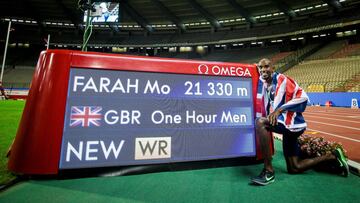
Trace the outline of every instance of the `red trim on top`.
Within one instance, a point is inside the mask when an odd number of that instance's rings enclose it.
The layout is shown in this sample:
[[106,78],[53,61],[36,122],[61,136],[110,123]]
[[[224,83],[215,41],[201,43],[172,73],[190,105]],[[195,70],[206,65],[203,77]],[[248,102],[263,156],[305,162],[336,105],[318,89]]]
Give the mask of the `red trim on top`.
[[200,68],[203,73],[201,74],[210,75],[215,75],[230,76],[239,77],[238,75],[230,74],[214,74],[211,70],[212,66],[217,66],[221,69],[223,67],[236,67],[234,68],[240,67],[244,69],[248,69],[252,76],[240,76],[243,77],[253,77],[257,81],[259,74],[258,73],[255,66],[256,65],[225,62],[221,62],[199,61],[195,60],[175,59],[163,58],[155,57],[133,56],[128,55],[96,53],[92,52],[87,52],[73,51],[72,53],[73,57],[70,66],[72,67],[101,69],[124,70],[138,71],[151,72],[174,73],[187,74],[193,74],[200,75],[198,67],[203,64],[203,65],[207,66],[209,71],[205,74],[205,67]]

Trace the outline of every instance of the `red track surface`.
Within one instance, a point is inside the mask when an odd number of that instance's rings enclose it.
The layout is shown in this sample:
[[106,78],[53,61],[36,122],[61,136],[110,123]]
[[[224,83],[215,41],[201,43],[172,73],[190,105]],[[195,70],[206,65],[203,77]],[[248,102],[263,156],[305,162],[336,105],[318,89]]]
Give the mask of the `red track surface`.
[[319,137],[323,137],[327,140],[331,141],[335,141],[341,143],[344,147],[350,160],[360,163],[360,109],[341,108],[335,107],[308,107],[304,114],[305,119],[308,125],[306,134],[313,135]]

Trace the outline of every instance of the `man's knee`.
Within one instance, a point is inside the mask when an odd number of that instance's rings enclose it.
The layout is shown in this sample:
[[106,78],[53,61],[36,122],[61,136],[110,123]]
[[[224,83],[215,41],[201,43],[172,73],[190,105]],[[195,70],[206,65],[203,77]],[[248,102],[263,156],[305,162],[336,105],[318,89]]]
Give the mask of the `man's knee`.
[[299,174],[303,172],[304,171],[300,170],[300,168],[291,166],[292,167],[288,166],[287,169],[288,173],[291,174]]
[[269,122],[267,118],[261,117],[259,118],[257,118],[256,121],[256,126],[260,127],[267,126],[267,125]]
[[302,168],[301,168],[299,163],[298,162],[298,158],[296,157],[289,157],[287,161],[287,170],[289,174],[298,174],[303,172]]

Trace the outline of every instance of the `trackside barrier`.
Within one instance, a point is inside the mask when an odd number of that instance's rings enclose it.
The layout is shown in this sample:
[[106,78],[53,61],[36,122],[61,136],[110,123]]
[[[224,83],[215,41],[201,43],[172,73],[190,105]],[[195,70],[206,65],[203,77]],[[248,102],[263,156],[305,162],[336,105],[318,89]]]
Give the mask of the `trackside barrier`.
[[354,98],[352,98],[351,103],[351,108],[356,109],[358,109],[359,108],[358,103],[358,99]]
[[331,101],[333,107],[349,107],[349,108],[354,104],[356,99],[356,104],[360,99],[360,92],[328,92],[326,93],[307,93],[309,97],[310,101],[310,103],[315,105],[319,104],[323,106],[325,105],[327,101]]
[[11,99],[26,99],[28,95],[29,89],[30,88],[4,88],[6,93],[10,100]]
[[254,122],[256,112],[260,112],[257,98],[258,73],[255,65],[185,60],[108,54],[63,50],[47,50],[40,55],[17,134],[12,148],[8,165],[10,170],[18,174],[57,174],[62,170],[109,167],[219,159],[237,157],[261,157],[258,140],[255,135]]

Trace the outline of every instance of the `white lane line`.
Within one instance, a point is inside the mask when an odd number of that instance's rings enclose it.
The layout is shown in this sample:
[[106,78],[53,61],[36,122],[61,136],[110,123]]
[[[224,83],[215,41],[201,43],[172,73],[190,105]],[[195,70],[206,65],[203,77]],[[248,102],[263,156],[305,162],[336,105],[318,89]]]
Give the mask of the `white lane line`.
[[312,111],[305,111],[304,113],[319,114],[329,115],[334,116],[352,116],[356,117],[359,116],[359,113],[347,113],[341,114],[333,112],[328,112]]
[[359,174],[360,170],[360,164],[354,161],[350,160],[347,161],[349,165],[350,166],[357,169]]
[[329,133],[318,130],[310,128],[306,128],[309,130],[314,131],[328,135],[336,137],[345,139],[353,141],[358,142],[360,143],[360,140],[355,139],[346,137],[331,133]]
[[338,110],[334,109],[336,110],[326,109],[314,109],[308,108],[308,110],[315,112],[332,112],[341,114],[344,113],[356,113],[360,112],[359,109],[349,109],[351,108],[340,110]]
[[310,120],[307,119],[308,122],[318,123],[321,124],[333,126],[344,128],[352,129],[355,130],[360,131],[360,128],[357,128],[345,126],[333,124],[320,122],[316,121]]
[[343,121],[348,122],[355,123],[359,124],[359,127],[360,125],[359,121],[353,121],[340,119],[332,118],[318,116],[308,115],[304,114],[305,117],[314,117],[319,118],[332,120]]
[[346,116],[356,116],[359,114],[355,113],[337,113],[333,112],[317,111],[312,111],[310,112],[306,111],[303,113],[307,113],[320,114],[331,115]]
[[319,114],[328,116],[341,117],[350,117],[357,118],[359,114],[347,114],[337,115],[334,113],[317,112],[315,112],[311,111],[305,111],[304,113],[312,114],[317,115],[321,115]]

